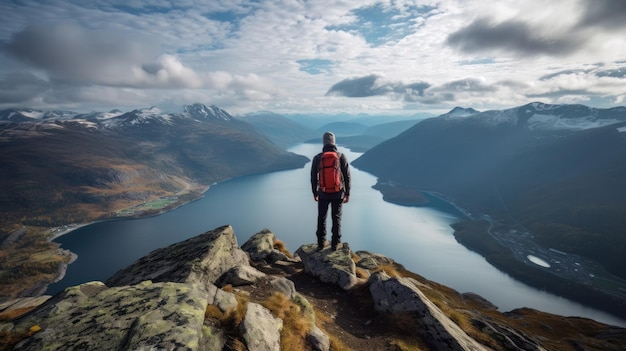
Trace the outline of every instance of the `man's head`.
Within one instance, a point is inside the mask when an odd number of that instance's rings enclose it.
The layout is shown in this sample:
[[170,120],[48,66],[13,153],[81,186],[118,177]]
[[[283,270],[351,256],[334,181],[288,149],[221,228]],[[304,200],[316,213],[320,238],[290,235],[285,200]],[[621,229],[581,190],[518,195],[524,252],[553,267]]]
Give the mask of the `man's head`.
[[325,132],[323,136],[323,144],[326,145],[332,144],[333,146],[335,143],[335,135],[331,132]]

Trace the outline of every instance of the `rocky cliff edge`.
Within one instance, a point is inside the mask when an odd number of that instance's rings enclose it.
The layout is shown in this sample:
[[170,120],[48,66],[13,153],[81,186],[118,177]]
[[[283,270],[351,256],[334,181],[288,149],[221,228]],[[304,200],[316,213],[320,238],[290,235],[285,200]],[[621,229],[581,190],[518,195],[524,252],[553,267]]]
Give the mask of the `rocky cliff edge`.
[[565,318],[525,308],[503,313],[481,297],[470,293],[462,294],[405,270],[401,265],[382,255],[363,251],[353,252],[345,242],[337,252],[326,248],[319,252],[314,244],[301,246],[293,256],[267,228],[254,235],[239,248],[232,226],[224,226],[153,252],[112,276],[105,282],[91,282],[69,288],[55,296],[13,300],[0,305],[0,349],[7,350],[388,350],[623,350],[626,343],[626,330],[581,318]]

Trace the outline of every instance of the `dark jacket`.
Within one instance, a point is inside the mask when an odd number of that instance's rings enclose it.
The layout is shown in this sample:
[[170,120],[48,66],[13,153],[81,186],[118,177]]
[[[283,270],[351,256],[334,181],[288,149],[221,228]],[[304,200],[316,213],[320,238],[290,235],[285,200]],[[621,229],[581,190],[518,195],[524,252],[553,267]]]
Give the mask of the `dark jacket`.
[[331,151],[338,152],[336,145],[328,144],[323,147],[322,153],[317,154],[313,159],[311,169],[311,185],[313,194],[327,198],[343,198],[344,196],[350,196],[351,179],[348,160],[343,153],[338,153],[340,157],[340,167],[342,175],[342,190],[336,194],[331,194],[320,192],[318,185],[318,172],[320,159],[323,152]]

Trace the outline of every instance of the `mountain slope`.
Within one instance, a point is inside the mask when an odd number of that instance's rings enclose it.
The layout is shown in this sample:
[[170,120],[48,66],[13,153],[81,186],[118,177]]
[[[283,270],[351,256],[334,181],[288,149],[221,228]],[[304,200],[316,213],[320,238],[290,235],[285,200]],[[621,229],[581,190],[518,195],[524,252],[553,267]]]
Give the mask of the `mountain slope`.
[[427,191],[436,191],[451,197],[461,206],[470,211],[492,215],[500,219],[512,219],[531,231],[538,241],[548,247],[585,256],[596,260],[614,274],[626,279],[626,238],[621,234],[626,223],[626,188],[621,185],[626,176],[626,135],[623,131],[626,124],[626,109],[622,107],[604,110],[578,105],[546,105],[535,103],[508,110],[473,113],[465,117],[455,117],[448,114],[423,121],[399,136],[378,145],[353,162],[354,165],[379,177]]
[[270,112],[256,112],[237,117],[240,120],[251,124],[259,131],[265,135],[273,142],[277,145],[283,147],[288,147],[303,142],[312,138],[318,137],[318,133],[312,129],[304,126],[281,115]]
[[3,226],[16,223],[44,226],[53,226],[114,216],[117,211],[148,201],[168,196],[179,196],[178,204],[198,196],[209,184],[242,175],[299,167],[306,163],[308,159],[281,150],[256,131],[250,124],[236,120],[219,108],[197,104],[185,107],[185,113],[165,114],[154,108],[128,112],[94,113],[67,118],[47,119],[37,118],[16,122],[11,119],[0,122],[0,146],[3,151],[1,157],[0,185],[3,191],[0,197],[0,209],[3,213]]

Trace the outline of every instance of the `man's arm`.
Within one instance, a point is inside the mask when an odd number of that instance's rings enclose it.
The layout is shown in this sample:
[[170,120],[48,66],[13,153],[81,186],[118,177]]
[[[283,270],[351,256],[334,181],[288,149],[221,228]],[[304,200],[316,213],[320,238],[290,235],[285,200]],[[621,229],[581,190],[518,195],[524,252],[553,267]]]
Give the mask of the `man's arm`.
[[312,161],[311,167],[310,178],[311,185],[312,191],[315,201],[319,200],[317,196],[318,178],[319,157],[315,156]]
[[348,202],[348,199],[350,195],[351,187],[351,177],[349,163],[347,159],[343,153],[340,160],[341,166],[341,170],[343,177],[344,185],[344,189],[345,193],[344,202]]

